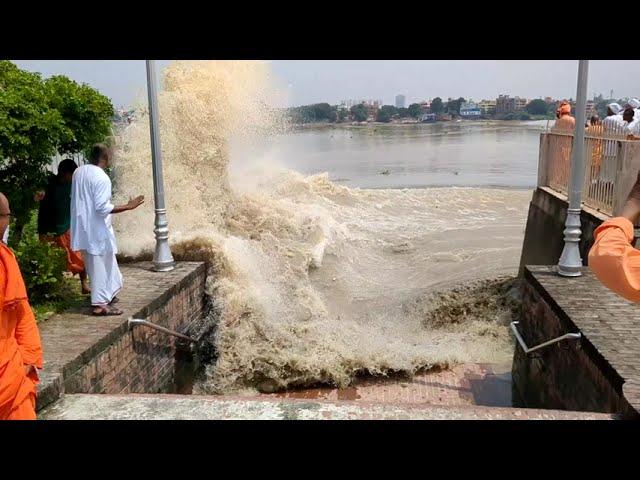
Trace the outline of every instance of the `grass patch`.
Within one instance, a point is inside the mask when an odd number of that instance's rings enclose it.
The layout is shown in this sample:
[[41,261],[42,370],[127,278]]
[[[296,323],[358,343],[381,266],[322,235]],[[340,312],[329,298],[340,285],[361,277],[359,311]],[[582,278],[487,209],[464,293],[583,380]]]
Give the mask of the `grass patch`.
[[45,321],[53,315],[71,309],[80,308],[89,304],[88,296],[82,294],[80,284],[78,278],[65,275],[63,282],[60,288],[60,293],[55,300],[31,304],[37,322]]

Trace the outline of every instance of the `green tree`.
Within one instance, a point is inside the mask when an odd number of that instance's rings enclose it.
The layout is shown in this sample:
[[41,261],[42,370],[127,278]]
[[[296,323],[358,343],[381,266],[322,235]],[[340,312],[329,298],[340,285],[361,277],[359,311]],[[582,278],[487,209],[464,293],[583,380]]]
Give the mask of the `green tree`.
[[527,104],[525,108],[528,113],[532,115],[546,115],[548,111],[548,105],[544,100],[540,99],[534,99]]
[[448,113],[453,114],[459,115],[461,105],[467,101],[462,97],[461,97],[455,100],[451,100],[447,102],[447,109]]
[[57,148],[60,154],[73,153],[89,149],[93,144],[105,141],[112,133],[111,128],[114,109],[109,99],[84,83],[81,85],[64,76],[54,76],[44,81],[45,90],[49,101],[49,106],[60,112],[67,130],[65,135],[61,138]]
[[341,122],[345,120],[347,118],[348,114],[347,110],[342,108],[337,111],[338,116],[338,120]]
[[422,112],[420,104],[414,103],[408,106],[408,113],[410,117],[416,118],[420,116]]
[[398,114],[400,117],[401,118],[406,118],[410,116],[409,113],[408,108],[403,107],[398,109]]
[[441,98],[439,97],[435,97],[431,102],[431,112],[434,114],[439,114],[443,112],[444,110],[444,105]]
[[[0,190],[8,196],[16,220],[12,228],[12,242],[19,242],[24,227],[35,205],[33,198],[34,190],[44,183],[46,176],[46,168],[55,152],[68,153],[88,149],[95,141],[105,141],[110,131],[110,123],[113,113],[109,100],[87,86],[79,86],[73,82],[61,80],[62,76],[53,78],[50,83],[43,81],[39,74],[20,70],[11,61],[0,61]],[[58,98],[66,95],[70,98]]]
[[358,104],[351,107],[351,114],[352,114],[355,121],[362,122],[367,120],[368,116],[367,110],[364,104]]
[[378,111],[376,121],[381,122],[388,123],[393,116],[397,114],[397,107],[390,105],[383,105]]

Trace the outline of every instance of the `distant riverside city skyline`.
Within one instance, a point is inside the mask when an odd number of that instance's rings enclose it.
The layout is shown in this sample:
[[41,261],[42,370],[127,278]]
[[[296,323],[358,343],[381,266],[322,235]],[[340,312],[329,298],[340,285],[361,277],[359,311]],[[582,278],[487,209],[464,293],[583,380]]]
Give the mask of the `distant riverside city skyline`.
[[[444,100],[455,95],[478,100],[495,98],[500,94],[518,95],[524,98],[538,98],[548,96],[559,98],[576,97],[577,61],[494,61],[490,60],[422,61],[376,61],[279,60],[269,61],[274,79],[285,93],[278,107],[290,107],[325,102],[336,105],[343,99],[355,98],[382,99],[384,104],[395,105],[395,94],[405,95],[405,106],[438,96]],[[80,82],[87,83],[109,97],[116,108],[130,107],[138,97],[144,101],[146,93],[145,61],[140,60],[13,60],[21,68],[42,73],[45,77],[61,74]],[[631,97],[636,90],[636,79],[640,77],[640,61],[612,61],[596,60],[590,62],[588,94],[590,98],[599,93],[607,98],[612,89],[616,98]],[[169,60],[157,60],[158,67],[163,68],[170,64]]]

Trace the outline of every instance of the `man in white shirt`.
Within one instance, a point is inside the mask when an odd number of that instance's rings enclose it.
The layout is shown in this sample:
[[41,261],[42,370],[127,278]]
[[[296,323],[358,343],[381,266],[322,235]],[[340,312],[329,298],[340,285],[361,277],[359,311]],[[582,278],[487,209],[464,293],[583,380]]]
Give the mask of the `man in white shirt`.
[[616,159],[619,143],[616,139],[622,137],[624,133],[624,129],[626,125],[622,115],[623,109],[619,104],[614,102],[607,105],[607,116],[602,122],[605,139],[603,141],[603,158],[599,176],[600,180],[611,183],[615,179],[616,164]]
[[111,215],[136,208],[143,203],[145,197],[139,196],[131,200],[125,205],[115,206],[111,203],[112,189],[111,181],[105,171],[109,164],[110,154],[108,147],[102,144],[97,144],[93,148],[89,159],[91,163],[77,168],[73,175],[71,201],[71,250],[81,251],[85,262],[85,267],[91,282],[91,301],[94,315],[121,315],[122,311],[112,306],[116,300],[116,294],[123,288],[123,278],[116,261],[117,245],[111,222]]

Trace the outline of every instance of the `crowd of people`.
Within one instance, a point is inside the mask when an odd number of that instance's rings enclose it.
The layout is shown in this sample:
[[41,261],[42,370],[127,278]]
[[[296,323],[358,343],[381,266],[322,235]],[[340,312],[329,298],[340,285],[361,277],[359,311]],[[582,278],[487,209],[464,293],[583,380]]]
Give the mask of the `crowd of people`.
[[[622,108],[619,103],[613,102],[607,105],[607,114],[604,119],[600,119],[598,115],[592,115],[585,126],[588,132],[594,133],[601,132],[605,132],[621,133],[631,139],[640,139],[640,100],[633,98]],[[575,129],[575,119],[571,114],[571,107],[568,101],[562,101],[556,111],[556,121],[553,127],[553,131],[562,131],[573,132]]]
[[[82,293],[91,295],[92,314],[97,316],[118,315],[124,313],[114,306],[118,300],[117,295],[123,286],[123,278],[116,259],[117,245],[111,221],[111,215],[138,208],[144,201],[144,196],[139,196],[125,204],[117,206],[112,203],[112,183],[105,171],[109,165],[111,152],[106,145],[98,144],[92,148],[89,164],[78,167],[73,160],[66,159],[59,165],[57,174],[50,176],[44,189],[35,192],[35,200],[40,202],[38,212],[38,233],[41,241],[55,244],[67,253],[67,271],[80,276]],[[7,245],[8,227],[12,216],[8,199],[0,191],[0,265],[0,419],[36,419],[36,387],[39,381],[37,370],[43,367],[42,350],[38,328],[29,302],[25,285],[16,257]]]

